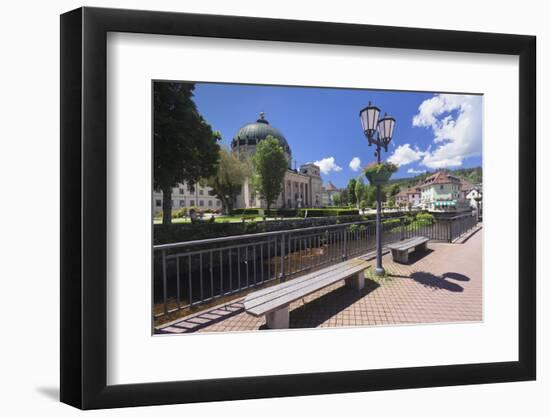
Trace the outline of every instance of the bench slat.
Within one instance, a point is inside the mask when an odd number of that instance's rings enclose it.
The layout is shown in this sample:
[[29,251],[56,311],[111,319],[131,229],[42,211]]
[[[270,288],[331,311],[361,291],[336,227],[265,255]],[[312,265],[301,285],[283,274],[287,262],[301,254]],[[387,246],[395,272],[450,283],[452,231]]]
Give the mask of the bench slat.
[[366,261],[356,258],[343,262],[338,263],[316,271],[309,273],[305,275],[270,287],[256,291],[250,294],[245,298],[245,302],[272,293],[276,292],[288,287],[293,287],[303,282],[317,278],[321,274],[327,273],[333,271],[343,268],[345,268],[347,264],[357,265]]
[[426,237],[415,237],[409,239],[388,245],[387,244],[387,248],[394,250],[407,250],[425,243],[429,241],[430,240]]
[[255,307],[261,304],[283,296],[295,292],[312,285],[327,278],[338,276],[348,273],[347,271],[357,266],[362,266],[362,263],[358,264],[346,262],[335,269],[333,268],[328,271],[322,270],[317,272],[314,276],[310,276],[309,279],[298,282],[291,286],[285,285],[286,283],[274,286],[272,292],[257,297],[254,293],[246,297],[244,301],[245,308],[248,309]]
[[275,310],[294,301],[326,287],[334,283],[354,275],[368,268],[370,265],[367,261],[363,261],[359,264],[352,265],[342,270],[332,271],[325,275],[320,279],[303,282],[297,287],[285,288],[283,292],[270,294],[260,299],[253,299],[254,303],[249,303],[245,300],[244,305],[247,312],[256,316],[260,316]]

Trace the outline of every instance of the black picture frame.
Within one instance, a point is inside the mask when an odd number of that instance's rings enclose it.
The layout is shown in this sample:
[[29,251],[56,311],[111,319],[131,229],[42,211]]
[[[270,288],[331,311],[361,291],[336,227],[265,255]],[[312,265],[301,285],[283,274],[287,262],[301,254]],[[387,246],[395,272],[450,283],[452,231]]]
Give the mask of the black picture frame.
[[[162,12],[93,8],[84,7],[61,15],[61,234],[61,401],[79,408],[87,409],[291,396],[530,380],[536,379],[536,66],[536,38],[532,36],[287,20]],[[107,180],[106,42],[108,32],[120,32],[311,43],[514,55],[519,56],[519,271],[519,361],[489,363],[249,377],[108,386],[106,382],[107,370],[107,272]]]

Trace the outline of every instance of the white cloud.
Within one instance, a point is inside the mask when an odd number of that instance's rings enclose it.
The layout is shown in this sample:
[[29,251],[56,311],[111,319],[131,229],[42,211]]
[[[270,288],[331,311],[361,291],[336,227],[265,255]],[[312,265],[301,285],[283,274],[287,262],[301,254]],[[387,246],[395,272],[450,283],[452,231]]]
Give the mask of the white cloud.
[[353,171],[357,171],[359,170],[361,165],[361,161],[359,157],[353,157],[349,164],[349,166]]
[[418,114],[413,117],[412,124],[417,127],[431,128],[434,135],[433,144],[437,145],[434,150],[428,149],[423,156],[422,165],[435,169],[461,166],[465,158],[481,155],[482,141],[482,96],[446,94],[439,94],[421,103]]
[[407,173],[414,174],[421,174],[426,172],[426,170],[422,170],[410,168],[407,171]]
[[413,150],[410,145],[411,144],[407,144],[401,145],[397,147],[392,155],[388,159],[388,161],[395,164],[399,166],[406,165],[419,160],[425,155],[425,152],[420,151],[417,146]]
[[335,163],[335,158],[333,157],[327,157],[313,163],[320,167],[320,169],[323,174],[327,174],[332,171],[337,172],[342,171],[342,168]]

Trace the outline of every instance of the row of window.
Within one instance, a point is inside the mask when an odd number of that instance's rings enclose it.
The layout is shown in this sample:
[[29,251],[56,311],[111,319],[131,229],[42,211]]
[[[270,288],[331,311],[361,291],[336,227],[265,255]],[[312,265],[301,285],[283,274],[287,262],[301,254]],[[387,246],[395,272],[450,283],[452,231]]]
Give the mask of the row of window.
[[[158,207],[162,207],[162,200],[160,199],[156,199],[155,202],[155,206]],[[185,200],[179,200],[179,207],[186,207]],[[203,199],[198,201],[199,207],[204,207],[205,203]],[[209,207],[213,207],[213,203],[212,199],[207,201],[207,206]],[[189,200],[189,206],[195,206],[195,200]],[[216,200],[216,206],[219,207],[221,206],[221,202],[220,200]],[[174,207],[174,200],[172,200],[172,207]]]
[[[179,193],[180,195],[184,195],[185,193],[185,189],[183,188],[179,188]],[[199,195],[204,195],[204,190],[202,189],[198,189]],[[188,192],[192,194],[193,193],[188,185],[187,190]]]

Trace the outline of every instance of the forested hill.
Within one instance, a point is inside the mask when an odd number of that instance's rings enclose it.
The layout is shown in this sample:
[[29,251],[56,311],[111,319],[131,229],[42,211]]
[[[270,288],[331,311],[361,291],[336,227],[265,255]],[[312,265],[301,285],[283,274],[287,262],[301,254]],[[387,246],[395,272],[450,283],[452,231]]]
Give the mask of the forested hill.
[[[455,176],[462,178],[473,184],[482,183],[482,167],[476,167],[474,168],[451,169],[437,170],[440,171],[445,171],[450,173]],[[423,173],[413,177],[391,179],[389,182],[391,185],[398,184],[402,187],[409,187],[413,186],[438,171],[432,171],[430,172]]]

